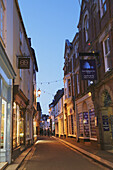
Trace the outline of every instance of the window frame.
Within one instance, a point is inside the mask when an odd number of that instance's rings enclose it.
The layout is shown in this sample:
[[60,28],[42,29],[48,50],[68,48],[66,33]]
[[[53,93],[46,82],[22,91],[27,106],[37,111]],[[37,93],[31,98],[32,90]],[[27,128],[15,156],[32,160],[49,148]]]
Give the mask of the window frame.
[[[109,35],[107,35],[103,41],[103,46],[104,60],[105,68],[105,72],[109,71],[110,68],[108,66],[108,58],[110,54],[110,41],[107,41],[109,39],[110,40]],[[107,54],[106,51],[106,47],[104,47],[107,45]],[[105,45],[105,42],[107,42],[107,44]]]

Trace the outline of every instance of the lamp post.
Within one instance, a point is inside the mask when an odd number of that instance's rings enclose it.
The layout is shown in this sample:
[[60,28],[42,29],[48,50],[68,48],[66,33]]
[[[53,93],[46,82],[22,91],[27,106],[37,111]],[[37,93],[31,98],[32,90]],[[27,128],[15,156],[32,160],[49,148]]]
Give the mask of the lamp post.
[[37,92],[38,94],[37,98],[38,97],[40,97],[41,93],[40,87]]

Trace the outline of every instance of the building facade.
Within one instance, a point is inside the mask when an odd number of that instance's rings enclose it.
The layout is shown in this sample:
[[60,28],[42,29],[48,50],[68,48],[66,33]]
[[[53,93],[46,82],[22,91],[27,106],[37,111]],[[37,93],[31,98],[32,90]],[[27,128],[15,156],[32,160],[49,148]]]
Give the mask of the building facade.
[[[18,156],[17,152],[22,150],[22,148],[26,148],[29,144],[33,143],[33,116],[34,110],[37,110],[36,101],[36,93],[34,93],[36,90],[36,82],[34,87],[33,81],[36,81],[36,73],[38,70],[37,62],[36,61],[36,57],[33,52],[30,42],[27,36],[26,32],[17,0],[0,0],[0,17],[1,15],[0,24],[0,53],[1,51],[0,58],[0,162],[6,162],[11,163],[12,159],[16,156]],[[21,57],[28,57],[30,60],[30,65],[29,69],[18,69],[18,58]],[[35,78],[34,77],[35,74]]]
[[[27,37],[26,31],[25,28],[19,7],[18,1],[14,1],[13,10],[13,21],[13,66],[17,75],[14,82],[14,88],[13,109],[13,141],[12,146],[13,144],[13,158],[18,153],[33,143],[33,113],[37,111],[36,98],[36,73],[38,70],[35,53],[33,48],[31,46],[31,39]],[[30,61],[28,69],[18,67],[19,58],[25,58],[29,58]]]
[[[75,36],[72,42],[66,40],[64,57],[65,61],[64,66],[64,93],[65,97],[64,106],[65,124],[67,136],[70,136],[69,127],[71,127],[71,134],[75,136],[78,141],[90,141],[91,144],[93,144],[102,149],[109,149],[113,147],[113,123],[112,116],[113,118],[112,105],[113,102],[112,97],[112,77],[113,73],[112,72],[113,62],[112,55],[113,51],[112,46],[113,30],[112,32],[113,22],[112,24],[113,12],[112,8],[113,6],[113,2],[110,0],[103,1],[99,0],[92,0],[88,1],[86,0],[82,0],[81,6],[80,17],[78,25],[78,32]],[[97,79],[93,80],[89,79],[85,80],[82,79],[80,63],[80,59],[89,61],[93,59],[96,63]],[[68,119],[68,115],[74,115],[74,122],[72,118]],[[93,53],[98,53],[98,55],[90,55]],[[82,52],[85,55],[81,55]]]
[[11,25],[7,22],[8,18],[8,15],[11,16],[10,8],[12,5],[13,4],[11,0],[10,5],[9,7],[7,0],[3,1],[0,1],[0,14],[1,18],[0,23],[1,27],[0,25],[0,162],[6,162],[4,161],[11,162],[11,153],[12,147],[11,143],[12,137],[12,110],[13,92],[13,80],[15,79],[16,75],[15,71],[13,67],[13,59],[11,53],[9,53],[7,52],[10,46],[10,43],[12,43],[12,40],[9,44],[9,38],[7,30],[9,29],[9,33],[11,33]]
[[55,94],[53,102],[49,105],[49,110],[50,122],[50,126],[52,134],[52,135],[59,136],[59,137],[64,136],[64,110],[63,106],[64,100],[64,88],[61,88],[63,89],[57,91],[56,96]]

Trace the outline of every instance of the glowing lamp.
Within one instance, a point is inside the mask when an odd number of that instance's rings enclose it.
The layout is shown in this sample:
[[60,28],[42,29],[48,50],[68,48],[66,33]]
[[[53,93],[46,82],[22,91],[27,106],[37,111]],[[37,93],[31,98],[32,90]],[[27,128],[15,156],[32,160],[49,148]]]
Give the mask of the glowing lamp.
[[40,97],[41,93],[41,90],[39,88],[37,92],[38,93],[38,97]]

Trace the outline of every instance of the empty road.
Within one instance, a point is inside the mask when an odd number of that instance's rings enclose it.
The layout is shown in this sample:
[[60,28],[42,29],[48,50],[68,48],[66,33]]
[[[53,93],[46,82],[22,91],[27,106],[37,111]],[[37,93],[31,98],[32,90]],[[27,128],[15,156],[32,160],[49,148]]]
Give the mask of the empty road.
[[70,149],[72,148],[66,146],[55,139],[51,137],[50,138],[45,136],[46,137],[40,137],[39,139],[33,147],[32,151],[30,153],[25,160],[19,169],[20,170],[106,170],[108,169],[90,159],[79,153],[73,149]]

